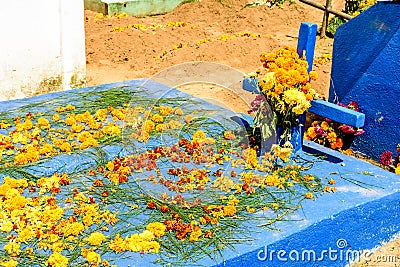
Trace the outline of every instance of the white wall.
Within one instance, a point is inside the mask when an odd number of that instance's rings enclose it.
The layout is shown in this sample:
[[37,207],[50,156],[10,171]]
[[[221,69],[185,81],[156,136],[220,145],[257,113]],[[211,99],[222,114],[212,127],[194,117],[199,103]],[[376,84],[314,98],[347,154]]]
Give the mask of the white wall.
[[0,17],[0,100],[4,100],[27,97],[48,92],[65,90],[75,87],[82,87],[85,83],[86,69],[83,0],[13,0],[9,1],[2,1],[2,13]]

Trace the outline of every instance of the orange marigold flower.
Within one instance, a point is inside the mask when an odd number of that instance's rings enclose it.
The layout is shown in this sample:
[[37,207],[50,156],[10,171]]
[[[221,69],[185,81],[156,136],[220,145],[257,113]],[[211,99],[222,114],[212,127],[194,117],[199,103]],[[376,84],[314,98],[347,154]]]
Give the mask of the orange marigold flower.
[[224,216],[227,216],[232,217],[236,212],[236,207],[232,205],[226,205],[228,206],[224,206],[223,211]]
[[167,205],[163,205],[160,207],[160,211],[164,213],[169,212],[170,209],[169,208]]

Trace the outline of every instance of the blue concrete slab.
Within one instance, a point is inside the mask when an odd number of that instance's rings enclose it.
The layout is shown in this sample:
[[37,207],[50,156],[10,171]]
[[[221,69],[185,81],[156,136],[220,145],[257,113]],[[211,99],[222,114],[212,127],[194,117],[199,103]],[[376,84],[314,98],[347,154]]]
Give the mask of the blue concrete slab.
[[[213,258],[205,257],[194,261],[189,259],[184,266],[307,266],[343,266],[349,261],[349,257],[342,256],[347,253],[353,255],[360,250],[369,249],[390,238],[400,230],[400,214],[398,209],[400,182],[400,176],[388,172],[368,163],[320,146],[314,143],[306,142],[303,151],[299,152],[293,160],[312,166],[309,172],[324,179],[335,179],[338,192],[320,195],[315,201],[309,200],[303,203],[303,207],[285,220],[273,225],[279,231],[258,227],[258,223],[243,223],[250,241],[221,249],[221,253]],[[181,106],[185,113],[200,118],[206,118],[219,123],[209,128],[205,122],[198,128],[213,132],[223,129],[236,129],[246,123],[236,123],[241,116],[245,121],[250,119],[176,90],[148,80],[142,79],[88,88],[78,89],[20,100],[3,102],[0,106],[1,118],[24,114],[28,111],[34,112],[52,110],[57,106],[69,103],[82,103],[84,97],[88,102],[100,100],[100,94],[112,90],[129,92],[132,97],[131,104],[139,104],[139,100],[144,96],[151,100],[145,105],[151,105],[160,101],[164,101]],[[27,169],[35,174],[42,173],[46,175],[56,171],[73,172],[77,167],[86,168],[94,163],[89,154],[72,154],[56,157],[37,166]],[[159,254],[125,253],[105,256],[116,259],[113,263],[119,266],[161,266],[153,261],[158,260]],[[115,226],[130,229],[133,225],[142,225],[148,213],[126,215],[126,221]],[[145,149],[172,142],[174,138],[153,138],[146,144],[133,143],[133,147],[138,150]],[[117,144],[103,148],[106,159],[125,155],[130,152]],[[80,180],[70,186],[88,186],[88,176],[82,175]],[[271,215],[269,210],[257,215],[267,218]],[[120,205],[121,212],[127,211],[128,207]],[[146,184],[148,192],[156,188]],[[131,191],[132,197],[141,192]],[[224,166],[224,169],[229,170],[231,166]],[[323,252],[324,257],[316,257]],[[329,256],[324,250],[331,252]],[[134,177],[140,177],[140,172]],[[303,253],[307,258],[302,259]]]

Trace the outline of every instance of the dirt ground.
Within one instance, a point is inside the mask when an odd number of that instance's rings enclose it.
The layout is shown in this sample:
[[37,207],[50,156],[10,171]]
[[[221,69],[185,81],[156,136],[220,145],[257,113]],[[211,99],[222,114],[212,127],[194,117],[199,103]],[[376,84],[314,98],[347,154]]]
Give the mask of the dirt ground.
[[[213,62],[229,66],[243,73],[248,73],[262,68],[258,56],[263,52],[271,52],[284,45],[296,46],[299,27],[302,22],[311,22],[321,24],[324,12],[299,2],[290,5],[286,4],[281,8],[275,7],[271,9],[265,5],[261,6],[244,8],[248,0],[201,0],[201,1],[183,4],[179,6],[172,12],[167,14],[142,18],[126,17],[96,18],[96,13],[85,10],[86,24],[87,86],[146,77],[150,77],[169,67],[186,62],[193,61]],[[313,67],[318,71],[320,78],[314,84],[314,89],[325,95],[329,87],[330,69],[330,62]],[[322,39],[317,42],[315,53],[316,57],[331,54],[333,39]],[[146,26],[146,30],[135,28],[135,24]],[[181,22],[181,26],[167,27],[175,22]],[[125,27],[124,31],[112,31],[116,27]],[[228,40],[220,40],[227,36]],[[230,38],[233,34],[237,38]]]
[[[248,8],[243,8],[251,0],[199,0],[199,1],[180,5],[173,12],[163,15],[140,18],[132,17],[120,17],[102,18],[94,12],[85,10],[86,53],[87,63],[87,86],[91,86],[140,78],[152,78],[199,97],[216,102],[235,111],[247,112],[249,102],[248,95],[240,95],[237,81],[242,79],[243,75],[262,68],[259,57],[262,52],[271,52],[285,45],[296,46],[299,27],[302,22],[311,22],[321,24],[324,12],[297,1],[292,4],[286,4],[281,8],[275,7],[271,9],[265,5]],[[351,266],[395,266],[400,260],[400,241],[397,239],[383,247],[367,261],[363,261]],[[313,66],[319,75],[319,79],[313,83],[313,87],[322,95],[326,97],[329,87],[331,64],[329,60]],[[212,78],[213,83],[203,83],[198,73],[204,71],[204,67],[189,63],[189,69],[182,70],[182,65],[176,66],[183,63],[197,61],[218,63],[213,72],[217,77]],[[332,53],[333,39],[325,38],[317,40],[315,55],[317,59]],[[341,10],[345,0],[334,0],[333,9]],[[381,260],[393,254],[395,262]],[[317,1],[325,5],[323,0]],[[225,88],[233,88],[233,92]],[[172,81],[165,78],[172,77]]]

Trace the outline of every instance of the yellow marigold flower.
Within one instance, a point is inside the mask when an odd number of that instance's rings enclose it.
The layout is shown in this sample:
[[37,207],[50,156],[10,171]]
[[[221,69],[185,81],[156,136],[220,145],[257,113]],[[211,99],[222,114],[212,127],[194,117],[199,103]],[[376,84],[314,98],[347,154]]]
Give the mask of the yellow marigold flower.
[[189,237],[189,241],[192,242],[198,241],[199,237],[202,235],[202,231],[200,227],[199,226],[195,226],[194,230],[191,233]]
[[64,236],[68,236],[72,235],[73,236],[77,236],[82,233],[83,233],[84,229],[84,225],[82,223],[78,222],[75,222],[66,226],[65,227],[64,232]]
[[311,140],[317,136],[317,132],[316,134],[315,129],[314,127],[309,127],[307,130],[307,131],[305,135],[305,139],[307,140]]
[[281,180],[274,172],[274,174],[266,176],[264,181],[266,185],[271,186],[279,186],[281,184]]
[[90,147],[97,146],[98,144],[97,140],[93,138],[89,138],[91,139],[86,139],[85,141],[80,144],[79,148],[82,150],[83,150]]
[[186,115],[185,118],[185,122],[188,124],[192,122],[193,121],[193,117],[190,115]]
[[26,118],[23,124],[23,128],[26,130],[31,130],[33,128],[33,124],[32,121],[28,118]]
[[259,82],[262,89],[262,92],[267,94],[268,92],[274,88],[276,82],[275,79],[275,73],[273,72],[268,72],[261,80],[260,82]]
[[170,106],[165,106],[167,107],[161,106],[159,108],[159,112],[162,116],[166,116],[170,114],[173,110],[174,109]]
[[9,255],[14,257],[18,256],[21,252],[20,248],[20,244],[12,241],[8,243],[4,246],[4,249]]
[[7,220],[8,221],[4,221],[1,223],[0,230],[4,232],[11,232],[13,229],[13,225],[14,225],[11,221]]
[[399,175],[400,175],[400,162],[395,169],[395,173]]
[[65,108],[65,110],[70,111],[75,110],[75,106],[74,106],[70,104],[68,104]]
[[46,207],[42,214],[41,213],[40,220],[44,223],[50,225],[51,225],[56,222],[57,222],[61,219],[64,214],[64,210],[60,207],[54,208]]
[[178,115],[179,116],[183,116],[184,114],[184,113],[181,108],[178,107],[174,109],[174,114]]
[[76,124],[76,120],[74,115],[72,114],[70,114],[70,116],[69,114],[65,120],[65,124],[69,126],[73,126],[71,125]]
[[114,163],[111,161],[110,161],[106,164],[106,167],[109,171],[113,171],[114,169]]
[[292,148],[286,147],[280,147],[279,145],[275,144],[273,146],[272,144],[271,150],[274,154],[274,155],[278,157],[285,162],[288,162],[290,158],[290,156],[292,152]]
[[51,156],[55,154],[56,152],[54,148],[51,144],[46,143],[45,142],[41,148],[40,146],[39,153],[41,155]]
[[[234,181],[228,177],[223,175],[215,179],[212,186],[213,188],[217,188],[222,191],[230,192],[234,187]],[[205,182],[209,181],[209,179],[206,181]]]
[[311,192],[307,192],[305,195],[305,198],[309,199],[313,199],[314,197],[312,193]]
[[117,253],[122,252],[126,250],[125,247],[125,240],[120,237],[120,234],[117,234],[113,241],[112,240],[109,244],[109,248],[112,250]]
[[2,262],[0,262],[0,266],[5,267],[16,267],[18,264],[18,262],[12,259],[10,259],[10,260]]
[[40,117],[38,120],[38,125],[41,126],[39,127],[50,128],[50,124],[48,120],[46,118]]
[[159,237],[158,238],[164,235],[166,230],[166,226],[164,224],[157,222],[151,222],[153,223],[149,223],[146,227],[146,231],[147,230],[153,233],[155,237]]
[[224,206],[223,211],[224,216],[227,216],[232,217],[236,212],[236,207],[232,205],[226,205],[228,206]]
[[195,132],[192,137],[192,140],[196,141],[200,141],[205,139],[206,138],[206,134],[203,131],[199,130]]
[[317,80],[318,78],[318,73],[316,71],[312,70],[311,72],[310,70],[309,76],[311,80]]
[[228,140],[234,140],[236,137],[233,131],[229,130],[227,131],[225,131],[224,134],[224,138]]
[[27,227],[18,232],[17,242],[23,243],[27,243],[29,241],[33,238],[35,237],[35,233],[34,229],[31,228],[33,227]]
[[154,114],[152,117],[152,121],[156,123],[162,123],[164,120],[162,116],[158,114]]
[[104,127],[103,127],[102,131],[104,134],[111,135],[116,135],[121,133],[121,130],[118,125],[114,124],[115,123],[111,123],[109,124]]
[[155,125],[153,121],[150,120],[146,120],[144,123],[144,130],[145,132],[149,132],[155,129]]
[[98,109],[94,115],[94,118],[98,120],[99,121],[103,122],[107,120],[107,109],[99,109],[99,111]]
[[80,133],[85,128],[84,125],[80,124],[72,124],[71,128],[72,132],[76,133]]
[[93,232],[87,239],[88,243],[93,246],[98,246],[102,244],[102,243],[106,238],[103,233],[97,232]]
[[325,131],[327,131],[329,129],[329,125],[328,122],[324,121],[321,123],[321,128]]
[[89,251],[85,257],[87,261],[92,265],[89,266],[98,266],[101,262],[101,258],[99,254],[93,251]]
[[157,132],[161,132],[162,131],[166,128],[164,124],[160,124],[156,125],[156,128],[155,128]]
[[68,265],[68,259],[64,256],[61,254],[57,252],[55,252],[50,256],[46,262],[46,265],[52,267],[67,267]]
[[256,209],[252,207],[246,206],[246,211],[250,213],[254,213],[256,210]]
[[61,151],[66,152],[71,152],[72,148],[71,144],[67,142],[62,142],[58,147]]

